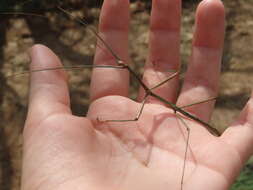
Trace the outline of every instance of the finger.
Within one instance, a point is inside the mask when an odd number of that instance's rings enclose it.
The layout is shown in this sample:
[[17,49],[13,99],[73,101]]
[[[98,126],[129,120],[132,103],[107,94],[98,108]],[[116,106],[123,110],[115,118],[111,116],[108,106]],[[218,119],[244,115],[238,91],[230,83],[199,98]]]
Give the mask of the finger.
[[[182,90],[178,99],[177,104],[180,106],[184,106],[211,98],[216,96],[218,91],[218,85],[223,46],[225,18],[224,7],[220,0],[203,0],[198,7],[196,15],[196,20],[194,37],[193,42],[193,50],[188,68]],[[201,119],[205,121],[209,121],[214,105],[214,101],[210,101],[205,103],[194,105],[186,108],[186,110],[195,115]]]
[[224,141],[236,150],[237,150],[242,161],[242,162],[246,162],[249,157],[253,154],[253,94],[252,94],[250,99],[241,113],[238,120],[237,121],[233,123],[231,127],[227,128],[221,137]]
[[30,84],[29,95],[29,101],[28,114],[26,124],[26,128],[30,126],[35,126],[39,124],[43,120],[53,114],[62,113],[71,113],[69,105],[70,104],[68,88],[67,83],[67,77],[63,70],[59,70],[43,71],[37,72],[33,72],[33,70],[47,68],[51,68],[61,66],[60,60],[58,58],[51,50],[46,47],[42,45],[36,45],[30,50],[31,62],[30,68],[31,72]]
[[[145,66],[143,80],[148,87],[151,88],[160,83],[174,73],[170,70],[178,70],[180,58],[179,54],[180,50],[180,29],[181,7],[181,0],[153,0],[152,3],[152,7],[150,29],[150,39],[149,56]],[[176,98],[176,95],[178,83],[178,76],[163,85],[153,91],[169,101],[175,102]],[[144,95],[144,91],[142,88],[140,91],[140,99],[143,99]],[[149,102],[156,103],[160,102],[153,99],[148,99]]]
[[[99,27],[100,35],[107,44],[112,48],[113,52],[125,62],[128,62],[128,39],[129,17],[129,0],[105,0],[102,9],[100,17],[100,22]],[[129,76],[126,70],[119,69],[105,68],[103,69],[99,68],[95,68],[92,73],[91,88],[91,101],[101,97],[111,95],[119,95],[126,96],[128,95],[129,81]],[[97,65],[117,65],[116,59],[104,45],[98,40],[99,47],[97,47],[94,64]]]

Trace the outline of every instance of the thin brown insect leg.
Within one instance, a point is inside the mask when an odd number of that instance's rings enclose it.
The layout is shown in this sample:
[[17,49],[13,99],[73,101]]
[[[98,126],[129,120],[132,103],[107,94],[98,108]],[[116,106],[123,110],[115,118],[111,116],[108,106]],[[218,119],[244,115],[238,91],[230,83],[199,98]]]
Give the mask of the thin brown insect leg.
[[47,19],[47,16],[42,15],[40,14],[32,13],[18,12],[0,12],[1,15],[15,15],[30,16],[35,16],[40,18]]
[[186,145],[184,155],[184,159],[182,173],[180,186],[181,188],[179,189],[183,190],[183,187],[185,172],[186,165],[187,155],[189,143],[190,133],[190,129],[184,120],[180,115],[175,112],[176,116],[178,116],[178,117],[183,124],[183,125],[186,129],[187,130]]
[[176,72],[169,77],[163,81],[151,88],[149,89],[152,90],[153,90],[159,87],[167,82],[172,79],[179,75],[179,72]]
[[190,107],[198,104],[205,103],[210,101],[214,101],[219,97],[213,97],[202,101],[196,102],[188,105],[182,106],[179,107],[182,109],[188,107]]
[[138,113],[137,112],[137,116],[133,119],[119,120],[104,120],[104,121],[99,119],[98,117],[97,119],[98,121],[103,122],[125,122],[138,121],[142,113],[147,99],[148,95],[147,93],[143,101],[142,102],[141,107]]
[[125,67],[120,65],[115,66],[111,65],[80,65],[78,66],[63,66],[55,67],[45,68],[30,70],[25,71],[18,73],[12,74],[8,76],[7,77],[7,78],[14,77],[23,76],[21,75],[30,74],[36,72],[50,71],[61,70],[72,70],[86,68],[112,68],[121,69],[125,69]]

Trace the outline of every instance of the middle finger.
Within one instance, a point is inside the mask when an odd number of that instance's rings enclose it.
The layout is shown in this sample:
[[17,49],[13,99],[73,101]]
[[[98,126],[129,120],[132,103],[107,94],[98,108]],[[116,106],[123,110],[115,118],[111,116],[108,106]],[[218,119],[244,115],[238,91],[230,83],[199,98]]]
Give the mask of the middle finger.
[[[181,0],[153,0],[152,3],[151,19],[150,28],[150,37],[149,56],[145,66],[143,78],[144,83],[150,88],[151,88],[160,83],[167,78],[175,73],[170,70],[178,70],[180,63],[180,31],[181,9]],[[153,90],[158,95],[169,101],[174,102],[176,101],[177,88],[178,84],[178,76],[166,83]],[[144,90],[141,87],[139,96],[139,100],[142,100],[145,94]],[[147,101],[151,103],[161,103],[151,97]]]

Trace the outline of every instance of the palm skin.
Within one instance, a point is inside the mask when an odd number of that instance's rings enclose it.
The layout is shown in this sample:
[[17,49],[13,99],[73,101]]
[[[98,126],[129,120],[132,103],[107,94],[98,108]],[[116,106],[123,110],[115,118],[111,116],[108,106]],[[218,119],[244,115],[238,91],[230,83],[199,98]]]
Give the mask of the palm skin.
[[[102,123],[94,121],[94,126],[90,119],[77,117],[62,113],[53,114],[43,120],[37,127],[36,132],[26,139],[27,151],[24,158],[27,164],[25,164],[26,170],[30,168],[31,163],[35,163],[41,169],[31,170],[23,176],[24,184],[23,189],[75,189],[135,189],[180,189],[180,186],[186,141],[184,135],[186,131],[182,124],[170,109],[160,105],[152,104],[147,104],[143,114],[138,122],[127,123],[127,127],[120,123]],[[210,134],[193,120],[186,123],[191,127],[190,142],[186,165],[186,171],[183,189],[227,189],[242,166],[242,161],[237,151],[217,137]],[[118,96],[109,96],[98,100],[94,102],[89,111],[88,118],[95,118],[104,114],[109,118],[121,117],[126,118],[132,118],[134,113],[139,109],[140,104],[126,98]],[[30,182],[31,174],[34,181]],[[104,109],[108,105],[109,109]],[[29,186],[25,185],[29,182]]]
[[[24,132],[24,149],[22,179],[22,190],[31,190],[35,189],[46,190],[53,189],[126,190],[180,189],[186,145],[187,133],[186,126],[190,127],[190,134],[183,185],[184,190],[191,189],[198,190],[202,189],[219,190],[228,189],[239,172],[245,162],[252,153],[253,131],[251,114],[253,109],[251,99],[241,114],[238,120],[219,137],[215,137],[199,124],[183,116],[175,115],[174,111],[152,98],[148,99],[143,111],[139,120],[132,122],[102,122],[113,119],[134,119],[141,107],[140,101],[134,101],[127,98],[128,80],[128,72],[109,69],[94,69],[91,87],[91,97],[93,101],[86,117],[78,117],[71,114],[66,76],[62,71],[32,73],[31,81],[29,109]],[[196,30],[193,45],[193,53],[180,96],[176,97],[176,91],[173,87],[177,86],[178,79],[173,80],[155,90],[157,94],[178,105],[185,105],[214,96],[217,92],[217,86],[220,58],[222,49],[223,33],[215,37],[211,35],[216,32],[225,30],[223,19],[216,19],[225,14],[220,0],[204,0],[198,9]],[[127,61],[125,37],[126,30],[125,25],[121,29],[116,19],[117,26],[123,34],[113,31],[118,37],[112,38],[106,33],[110,27],[115,30],[115,26],[110,25],[107,21],[115,9],[121,7],[121,19],[130,20],[126,15],[128,2],[122,0],[112,5],[110,1],[105,1],[103,8],[100,24],[101,35],[113,46],[114,40],[122,42],[121,50],[114,50]],[[157,50],[157,44],[163,45],[156,37],[155,28],[161,27],[155,20],[162,17],[154,10],[167,0],[155,0],[151,24],[150,55],[145,68],[143,81],[150,87],[157,82],[154,73],[158,71],[158,76],[167,77],[159,69],[165,66],[157,64],[158,70],[153,64],[156,56],[164,53]],[[60,63],[57,57],[46,47],[37,44],[31,51],[32,69],[43,66],[44,68],[58,66]],[[187,107],[186,110],[207,122],[212,112],[213,102]],[[95,64],[104,64],[110,62],[110,58],[98,49],[96,55]],[[170,14],[180,15],[178,9],[180,2],[172,0],[170,5],[175,12]],[[214,23],[211,17],[215,20],[216,26],[210,33],[200,26],[204,23],[208,26]],[[175,63],[172,67],[177,69],[179,58],[171,56],[163,58]],[[169,21],[170,27],[166,29],[175,31],[179,22]],[[140,89],[139,100],[143,98],[144,90]],[[208,64],[203,66],[203,58]],[[206,11],[211,13],[206,15]]]

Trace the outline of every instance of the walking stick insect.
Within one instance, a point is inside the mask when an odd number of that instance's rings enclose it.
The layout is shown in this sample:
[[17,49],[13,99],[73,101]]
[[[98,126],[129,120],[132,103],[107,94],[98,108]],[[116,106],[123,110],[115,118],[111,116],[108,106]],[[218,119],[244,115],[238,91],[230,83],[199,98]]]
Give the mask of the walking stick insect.
[[[135,119],[122,120],[122,122],[125,121],[137,121],[140,116],[142,111],[145,104],[145,99],[149,96],[151,96],[166,104],[172,109],[176,112],[178,112],[191,119],[201,124],[209,131],[213,134],[219,136],[220,132],[209,124],[205,122],[191,114],[183,110],[183,107],[187,107],[203,103],[213,100],[217,98],[212,98],[181,107],[179,107],[152,92],[152,90],[153,90],[159,87],[164,84],[178,75],[179,75],[179,71],[178,71],[173,74],[168,78],[151,88],[148,88],[130,66],[124,62],[121,58],[116,55],[110,46],[110,45],[105,42],[93,28],[89,27],[89,29],[107,49],[115,59],[117,66],[105,65],[86,65],[78,66],[64,67],[48,68],[44,68],[36,70],[26,71],[24,72],[11,75],[12,76],[22,75],[27,73],[36,72],[55,70],[62,69],[71,69],[92,68],[107,68],[124,69],[128,70],[130,74],[134,77],[145,91],[145,97],[139,113]],[[83,25],[88,26],[88,24],[84,21],[86,20],[82,20],[79,18],[75,18],[76,21]],[[59,6],[57,8],[63,12],[71,17],[73,17],[71,14],[64,9]],[[109,121],[113,121],[115,120],[111,120]],[[36,16],[35,14],[32,15]],[[19,13],[14,13],[17,14]]]
[[[117,64],[116,66],[101,65],[91,66],[92,65],[87,66],[83,66],[81,67],[103,68],[108,68],[125,69],[129,72],[142,87],[145,91],[145,96],[141,107],[139,112],[136,117],[137,118],[129,118],[131,119],[126,118],[125,120],[114,120],[113,118],[110,120],[105,120],[105,122],[123,122],[136,121],[141,117],[142,111],[145,105],[145,101],[147,97],[151,96],[157,99],[165,104],[169,107],[174,110],[175,114],[179,117],[182,122],[185,122],[184,121],[178,113],[179,113],[185,116],[190,119],[195,121],[201,124],[208,130],[212,133],[218,135],[220,134],[217,130],[207,123],[203,121],[191,114],[187,112],[181,107],[179,107],[172,103],[164,99],[153,92],[152,91],[170,80],[178,75],[179,75],[179,71],[178,71],[173,74],[167,79],[156,85],[152,88],[148,88],[134,71],[131,67],[126,64],[121,58],[116,55],[110,46],[110,45],[105,42],[97,33],[92,30],[93,34],[95,34],[100,42],[103,44],[112,55],[114,57]],[[77,66],[78,67],[68,67],[47,68],[36,70],[32,70],[28,72],[36,72],[53,70],[62,69],[69,69],[82,68]],[[190,130],[186,133],[188,134],[186,146],[185,157],[186,157],[188,145]],[[188,106],[194,105],[199,103],[203,103],[214,99],[213,97],[212,99],[206,100],[196,103],[194,103]],[[86,23],[79,19],[77,19],[77,21],[85,25],[86,25]],[[61,10],[69,15],[65,10],[60,7],[57,7]],[[182,176],[181,185],[183,182],[183,178],[184,174]],[[188,126],[184,123],[183,124],[187,127]],[[184,173],[184,169],[183,168],[183,173]],[[185,163],[184,166],[182,167],[185,167]],[[187,130],[189,129],[188,127]]]

